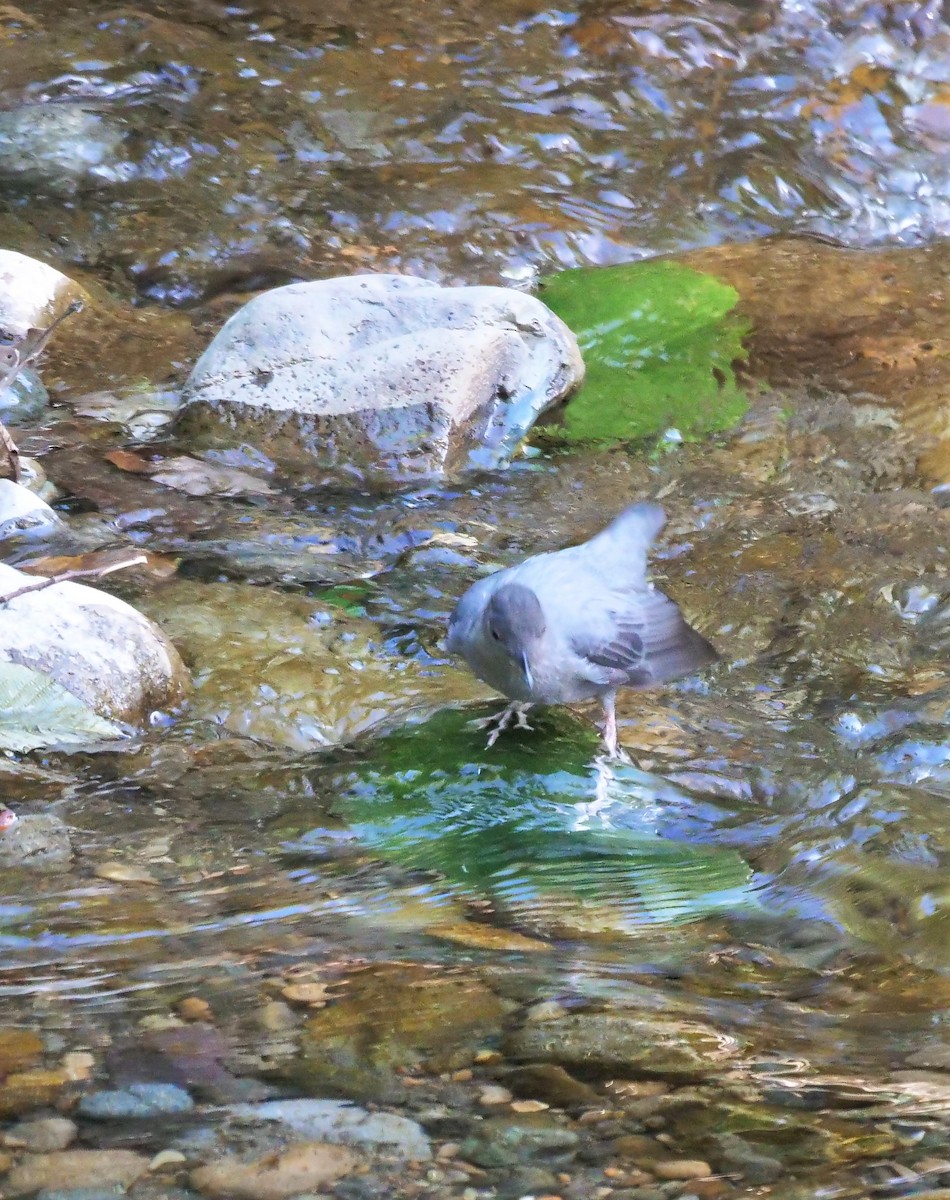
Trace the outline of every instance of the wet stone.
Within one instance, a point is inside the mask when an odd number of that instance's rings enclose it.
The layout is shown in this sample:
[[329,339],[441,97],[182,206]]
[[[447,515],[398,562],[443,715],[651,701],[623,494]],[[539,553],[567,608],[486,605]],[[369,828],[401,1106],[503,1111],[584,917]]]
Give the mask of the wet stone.
[[519,1096],[540,1100],[561,1108],[590,1105],[597,1103],[598,1095],[594,1088],[578,1079],[556,1064],[547,1063],[519,1068],[504,1076],[506,1084]]
[[579,1133],[559,1125],[547,1113],[521,1117],[499,1116],[486,1119],[473,1135],[462,1142],[459,1153],[462,1159],[484,1168],[500,1168],[540,1160],[552,1166],[564,1166],[574,1158],[581,1143]]
[[51,814],[23,814],[15,824],[0,835],[0,868],[24,867],[45,872],[60,872],[66,870],[72,856],[72,848],[67,827],[61,819]]
[[694,1023],[666,1021],[618,1012],[589,1012],[573,1014],[559,1021],[527,1025],[515,1031],[506,1041],[507,1054],[516,1059],[554,1062],[568,1069],[581,1068],[586,1073],[635,1075],[639,1073],[672,1081],[687,1082],[707,1078],[737,1053],[738,1047],[731,1045],[713,1030]]
[[114,1188],[125,1189],[147,1172],[149,1163],[148,1157],[126,1150],[68,1150],[49,1154],[28,1156],[12,1169],[4,1183],[4,1191],[7,1196],[19,1196],[47,1189],[75,1188],[79,1187],[102,1189]]
[[430,1143],[422,1127],[417,1122],[397,1114],[382,1112],[372,1112],[347,1102],[316,1099],[270,1101],[264,1104],[234,1106],[226,1112],[234,1119],[252,1124],[273,1124],[284,1136],[347,1145],[387,1156],[420,1161],[428,1160],[432,1154]]
[[310,1090],[375,1100],[401,1096],[404,1088],[397,1070],[426,1060],[435,1069],[450,1069],[468,1064],[484,1041],[498,1036],[504,1011],[501,1000],[476,980],[456,975],[442,975],[416,967],[386,966],[351,975],[346,995],[306,1022],[298,1062],[290,1069],[295,1082]]
[[80,1100],[76,1110],[84,1117],[100,1121],[142,1119],[190,1112],[194,1107],[194,1102],[188,1092],[173,1083],[132,1083],[125,1089],[87,1093]]
[[583,378],[584,366],[573,334],[539,299],[512,290],[492,287],[445,288],[412,276],[372,274],[294,284],[260,294],[230,318],[195,367],[185,387],[178,431],[188,443],[248,442],[276,462],[337,483],[385,486],[436,477],[465,467],[488,468],[506,465],[538,414],[570,394]]
[[282,1153],[269,1155],[262,1159],[246,1162],[236,1156],[226,1156],[192,1171],[191,1184],[203,1194],[229,1200],[282,1200],[322,1188],[356,1169],[360,1160],[350,1151],[343,1147],[313,1142],[299,1142],[289,1147]]
[[761,1185],[773,1183],[780,1179],[785,1172],[785,1166],[779,1159],[766,1154],[758,1150],[746,1140],[736,1135],[725,1133],[713,1137],[720,1156],[721,1169],[738,1171],[747,1183],[754,1185]]
[[8,1138],[23,1145],[26,1150],[37,1153],[65,1150],[77,1136],[77,1127],[73,1121],[65,1117],[48,1117],[19,1122],[7,1131]]

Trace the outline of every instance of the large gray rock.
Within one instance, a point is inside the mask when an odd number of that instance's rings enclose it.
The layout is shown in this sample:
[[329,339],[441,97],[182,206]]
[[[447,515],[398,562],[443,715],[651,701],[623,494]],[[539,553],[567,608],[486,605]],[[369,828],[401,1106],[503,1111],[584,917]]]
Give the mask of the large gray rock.
[[381,485],[418,481],[469,468],[505,466],[538,415],[574,391],[583,378],[583,363],[574,335],[542,302],[520,292],[491,286],[446,288],[421,279],[396,275],[363,275],[280,287],[256,297],[230,318],[196,365],[186,385],[178,425],[182,434],[200,445],[247,442],[288,469],[307,472],[311,478]]
[[105,592],[73,582],[63,582],[24,593],[2,604],[3,598],[39,582],[37,578],[0,563],[0,744],[13,748],[92,741],[119,725],[145,726],[153,710],[170,708],[182,701],[191,680],[175,648],[157,626],[126,603]]

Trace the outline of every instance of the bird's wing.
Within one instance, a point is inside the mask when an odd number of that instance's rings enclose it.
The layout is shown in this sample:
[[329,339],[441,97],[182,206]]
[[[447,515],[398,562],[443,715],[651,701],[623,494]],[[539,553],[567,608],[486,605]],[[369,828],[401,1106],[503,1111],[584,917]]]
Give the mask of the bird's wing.
[[570,649],[581,659],[593,681],[606,684],[645,687],[678,678],[714,661],[718,656],[710,644],[685,621],[675,603],[659,591],[645,590],[623,594],[613,593],[606,604],[590,602],[578,610],[577,631],[570,635]]

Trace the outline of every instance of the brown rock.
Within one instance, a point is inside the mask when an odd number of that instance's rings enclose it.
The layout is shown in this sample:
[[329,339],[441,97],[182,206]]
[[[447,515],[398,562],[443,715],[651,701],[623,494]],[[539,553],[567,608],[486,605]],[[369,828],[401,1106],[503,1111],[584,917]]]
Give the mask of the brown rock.
[[62,1070],[37,1070],[9,1075],[0,1088],[0,1117],[16,1116],[35,1108],[51,1104],[55,1101],[61,1091],[71,1080],[70,1074]]
[[24,1195],[44,1189],[107,1188],[116,1187],[127,1188],[148,1170],[149,1157],[126,1150],[69,1150],[47,1154],[30,1155],[12,1169],[5,1183],[4,1194],[9,1197]]
[[670,1160],[665,1162],[656,1162],[651,1167],[651,1172],[661,1179],[670,1180],[689,1180],[705,1178],[713,1174],[709,1164],[700,1160]]
[[632,1134],[622,1136],[615,1141],[614,1148],[617,1155],[629,1159],[638,1165],[649,1165],[668,1156],[669,1150],[654,1138],[647,1135]]
[[315,1142],[302,1142],[292,1146],[281,1155],[269,1155],[256,1161],[246,1162],[235,1156],[225,1157],[192,1171],[190,1184],[203,1194],[233,1200],[280,1200],[324,1186],[353,1171],[360,1161],[355,1154],[341,1146]]
[[0,1076],[5,1076],[12,1072],[31,1066],[38,1060],[43,1051],[43,1044],[39,1036],[29,1030],[16,1027],[2,1027],[0,1031]]

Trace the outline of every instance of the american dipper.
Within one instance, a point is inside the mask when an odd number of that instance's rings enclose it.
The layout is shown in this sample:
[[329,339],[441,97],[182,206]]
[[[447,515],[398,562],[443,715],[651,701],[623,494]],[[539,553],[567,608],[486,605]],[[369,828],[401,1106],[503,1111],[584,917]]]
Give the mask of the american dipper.
[[681,677],[709,664],[718,657],[711,645],[685,621],[675,603],[646,580],[647,551],[667,520],[662,506],[645,502],[626,509],[601,532],[583,544],[535,556],[476,582],[461,598],[449,620],[447,649],[463,657],[477,676],[513,701],[505,710],[482,724],[496,723],[487,741],[490,747],[515,717],[517,727],[530,728],[524,715],[532,704],[557,704],[599,698],[604,709],[603,738],[609,755],[618,756],[615,708],[616,691],[622,685],[642,689]]

